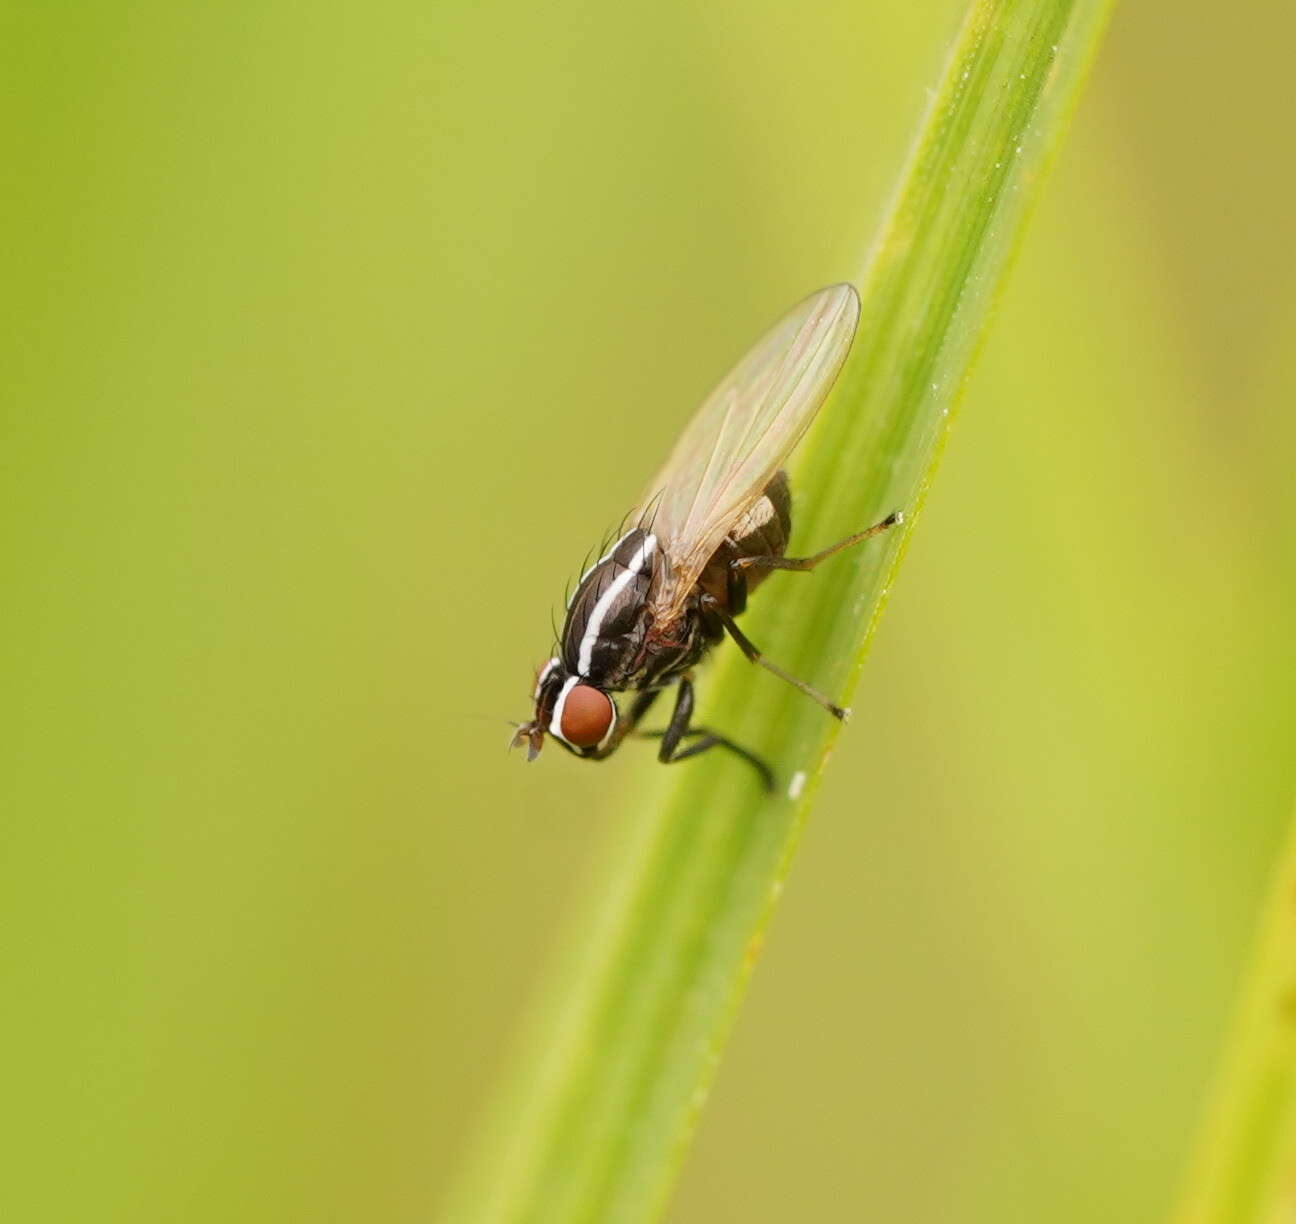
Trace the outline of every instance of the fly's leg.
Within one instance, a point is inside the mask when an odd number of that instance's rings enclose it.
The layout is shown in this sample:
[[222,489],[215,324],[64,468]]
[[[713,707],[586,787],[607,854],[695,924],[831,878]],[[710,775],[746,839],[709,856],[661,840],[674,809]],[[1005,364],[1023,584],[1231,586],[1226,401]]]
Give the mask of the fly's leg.
[[735,561],[730,563],[726,575],[726,606],[731,616],[735,617],[742,614],[746,609],[749,591],[745,570]]
[[875,525],[847,537],[811,556],[799,558],[767,555],[748,556],[737,558],[730,563],[731,571],[758,567],[768,569],[778,569],[798,571],[810,571],[822,562],[835,554],[885,531],[903,522],[903,513],[897,510]]
[[[661,740],[658,756],[661,763],[672,763],[687,759],[715,747],[725,748],[752,766],[760,776],[765,789],[772,792],[774,785],[773,773],[760,758],[728,739],[705,728],[690,726],[694,703],[692,682],[686,677],[678,682],[676,702],[669,725],[662,731],[640,733],[646,738],[657,738]],[[680,747],[684,740],[691,740],[687,747]]]
[[828,697],[767,659],[736,625],[732,616],[710,594],[704,594],[701,601],[703,606],[717,617],[731,637],[751,662],[756,663],[798,689],[821,705],[838,720],[845,721],[849,714],[848,710],[832,702]]

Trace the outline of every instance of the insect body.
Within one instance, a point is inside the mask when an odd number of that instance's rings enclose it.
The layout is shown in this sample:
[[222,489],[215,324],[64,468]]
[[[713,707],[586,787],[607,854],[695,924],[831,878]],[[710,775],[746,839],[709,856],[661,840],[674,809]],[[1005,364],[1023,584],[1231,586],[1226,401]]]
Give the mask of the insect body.
[[[534,720],[519,727],[512,743],[528,745],[528,760],[539,754],[546,733],[576,755],[596,760],[609,756],[638,725],[663,689],[676,686],[675,709],[665,731],[640,733],[660,739],[659,760],[680,761],[714,747],[723,747],[753,765],[768,787],[773,775],[758,757],[713,730],[690,725],[694,703],[691,671],[727,633],[749,658],[799,688],[840,719],[846,711],[766,659],[735,624],[750,595],[771,569],[809,570],[828,557],[901,521],[899,512],[809,557],[784,556],[791,530],[791,498],[783,465],[815,416],[846,358],[858,320],[859,303],[853,287],[837,284],[805,299],[755,345],[706,401],[678,443],[632,527],[582,577],[569,603],[557,650],[536,679]],[[610,694],[635,693],[623,714]]]

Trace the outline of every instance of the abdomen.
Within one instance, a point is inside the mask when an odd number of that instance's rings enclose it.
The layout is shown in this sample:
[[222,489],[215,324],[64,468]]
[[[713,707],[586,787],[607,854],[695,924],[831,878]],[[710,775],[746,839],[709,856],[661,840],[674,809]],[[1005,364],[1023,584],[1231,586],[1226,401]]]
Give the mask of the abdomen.
[[[786,473],[780,470],[768,484],[762,494],[736,523],[725,540],[712,556],[699,580],[700,585],[728,609],[728,580],[729,565],[733,560],[747,556],[784,556],[791,532],[791,497]],[[771,572],[759,566],[745,570],[746,585],[749,595]],[[736,616],[740,609],[729,609]]]

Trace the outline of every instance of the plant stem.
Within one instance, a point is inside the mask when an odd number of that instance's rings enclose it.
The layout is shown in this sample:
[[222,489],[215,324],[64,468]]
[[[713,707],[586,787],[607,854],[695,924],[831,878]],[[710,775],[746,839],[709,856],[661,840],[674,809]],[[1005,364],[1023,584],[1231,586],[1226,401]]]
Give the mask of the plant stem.
[[[449,1216],[464,1222],[645,1221],[656,1218],[666,1201],[839,726],[806,698],[748,665],[731,649],[708,679],[705,721],[768,755],[781,781],[779,793],[764,797],[741,762],[704,759],[658,773],[639,812],[632,843],[586,923],[573,964],[554,984],[550,1012],[533,1030],[518,1082],[503,1100]],[[1108,0],[980,0],[971,6],[864,279],[861,330],[837,389],[796,458],[798,540],[821,543],[842,537],[898,507],[907,511],[907,534],[935,467],[949,420],[1048,157],[1056,147],[1104,23]],[[787,669],[832,693],[852,690],[904,540],[898,530],[813,574],[784,579],[777,604],[759,598],[748,618],[752,638]]]

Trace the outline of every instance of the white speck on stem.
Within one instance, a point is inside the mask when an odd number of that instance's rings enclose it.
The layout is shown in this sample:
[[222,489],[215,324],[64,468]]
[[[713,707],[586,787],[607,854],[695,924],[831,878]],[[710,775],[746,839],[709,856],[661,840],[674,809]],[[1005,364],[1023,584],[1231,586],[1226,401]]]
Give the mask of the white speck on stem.
[[793,801],[798,800],[803,792],[807,777],[806,771],[798,770],[792,777],[789,784],[787,792],[788,798]]

